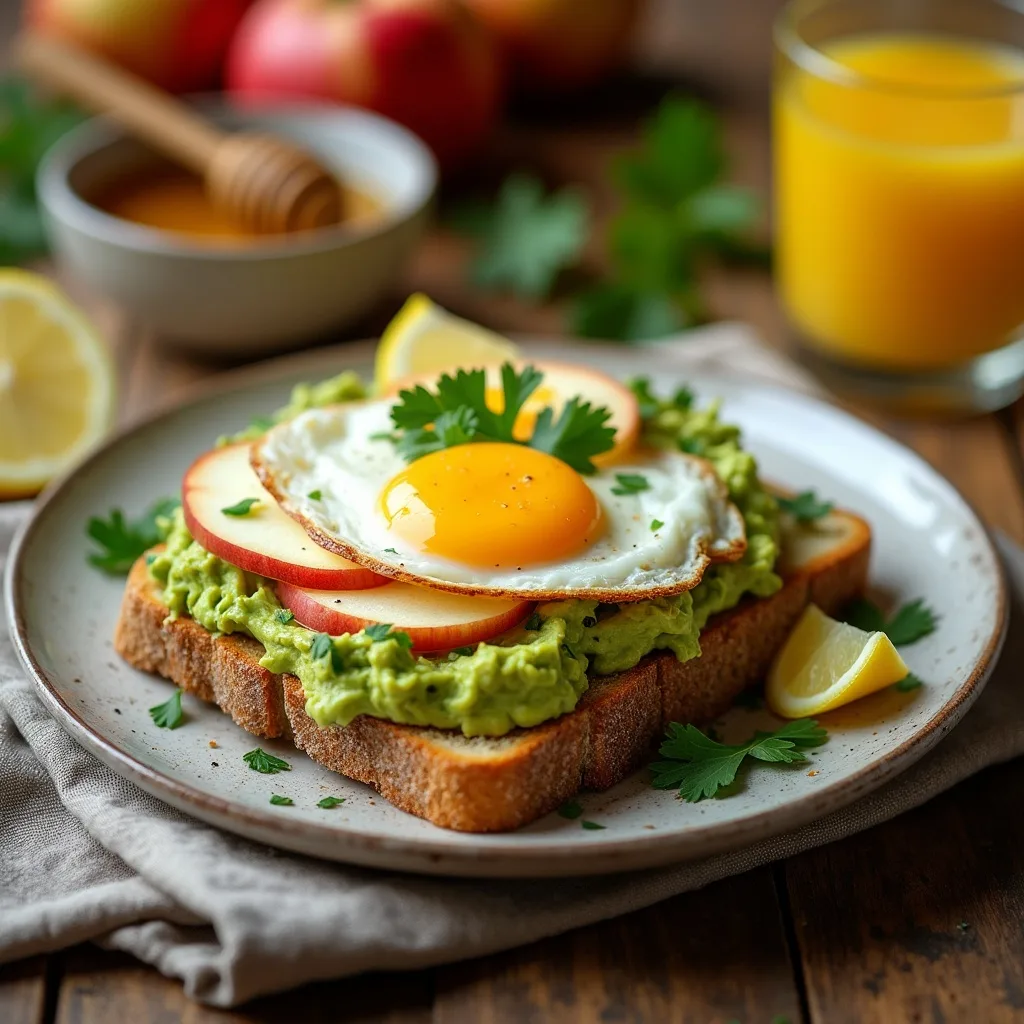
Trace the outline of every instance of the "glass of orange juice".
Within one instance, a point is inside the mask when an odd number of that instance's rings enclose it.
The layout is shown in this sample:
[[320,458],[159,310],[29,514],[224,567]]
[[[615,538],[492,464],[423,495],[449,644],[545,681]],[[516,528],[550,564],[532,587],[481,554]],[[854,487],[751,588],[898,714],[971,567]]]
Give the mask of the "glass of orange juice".
[[795,0],[777,20],[773,122],[777,277],[781,300],[809,362],[837,389],[921,408],[986,411],[1010,403],[1024,392],[1024,8],[1009,0]]

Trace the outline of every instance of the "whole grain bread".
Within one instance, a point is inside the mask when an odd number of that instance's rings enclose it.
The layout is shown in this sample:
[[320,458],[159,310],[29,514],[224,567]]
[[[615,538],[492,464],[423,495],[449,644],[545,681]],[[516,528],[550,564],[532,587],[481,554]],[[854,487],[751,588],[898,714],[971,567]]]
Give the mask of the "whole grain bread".
[[214,636],[187,616],[171,620],[142,557],[130,574],[115,635],[115,648],[133,666],[165,677],[201,699],[217,704],[241,727],[260,737],[291,736],[296,746],[327,768],[368,784],[396,806],[446,828],[471,832],[507,831],[522,826],[555,809],[583,788],[603,790],[622,780],[646,760],[669,722],[704,723],[726,711],[743,690],[759,682],[804,607],[810,602],[833,614],[865,588],[871,533],[865,521],[847,512],[834,512],[810,528],[788,523],[783,536],[782,589],[769,598],[747,598],[737,607],[712,618],[701,635],[702,656],[682,664],[667,651],[650,655],[634,668],[617,675],[594,678],[575,711],[532,729],[516,730],[501,738],[468,738],[457,732],[401,725],[362,715],[347,726],[319,727],[306,713],[302,684],[293,674],[275,675],[258,665],[264,649],[257,641],[242,635]]

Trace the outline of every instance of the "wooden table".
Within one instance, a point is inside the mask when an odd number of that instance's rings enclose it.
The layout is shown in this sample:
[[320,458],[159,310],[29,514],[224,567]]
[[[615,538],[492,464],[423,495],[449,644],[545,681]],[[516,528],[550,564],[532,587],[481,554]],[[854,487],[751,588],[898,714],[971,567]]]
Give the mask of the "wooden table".
[[[127,958],[86,947],[0,969],[0,1020],[3,1024],[272,1021],[507,1022],[533,1021],[724,1022],[978,1022],[1024,1021],[1024,765],[1023,761],[987,770],[916,811],[868,832],[628,916],[486,959],[396,976],[370,976],[310,986],[224,1014],[189,1003],[177,983]],[[608,155],[635,136],[637,118],[663,91],[662,73],[714,100],[724,112],[737,179],[766,187],[768,28],[775,4],[760,0],[659,0],[648,16],[639,49],[647,75],[605,90],[586,110],[518,118],[498,139],[494,167],[533,167],[552,179],[584,181],[606,206],[601,180]],[[1024,543],[1024,427],[1020,407],[998,416],[945,425],[903,422],[865,410],[861,414],[914,448],[946,474],[991,524]],[[410,288],[424,289],[451,309],[501,330],[559,332],[562,320],[557,303],[535,308],[474,292],[465,284],[463,243],[438,229],[388,307],[362,331],[371,334]],[[221,369],[162,351],[144,335],[112,329],[122,370],[125,419],[187,395],[191,383]],[[785,347],[785,332],[768,277],[755,271],[713,275],[707,285],[719,316],[750,320],[770,343]]]

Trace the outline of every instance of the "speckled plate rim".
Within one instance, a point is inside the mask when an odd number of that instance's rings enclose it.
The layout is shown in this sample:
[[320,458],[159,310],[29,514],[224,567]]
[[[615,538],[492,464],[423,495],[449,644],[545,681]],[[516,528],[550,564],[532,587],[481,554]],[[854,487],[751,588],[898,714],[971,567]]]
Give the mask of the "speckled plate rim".
[[[931,465],[895,440],[828,403],[769,386],[756,385],[756,390],[782,394],[850,422],[882,439],[943,485],[976,527],[996,578],[996,611],[993,627],[971,672],[948,700],[906,740],[852,774],[817,793],[794,798],[786,804],[729,822],[690,826],[682,831],[616,840],[603,838],[584,850],[579,844],[556,840],[516,850],[514,832],[503,835],[510,841],[502,846],[457,847],[442,828],[428,838],[395,838],[337,825],[290,821],[285,828],[280,817],[214,796],[150,766],[125,751],[89,725],[59,694],[58,686],[32,652],[21,594],[25,583],[23,563],[35,533],[62,492],[81,473],[137,431],[158,425],[183,407],[173,403],[121,429],[75,468],[48,486],[12,542],[4,583],[10,631],[15,649],[49,711],[75,740],[115,771],[154,796],[203,821],[269,845],[322,858],[380,868],[450,876],[507,877],[559,877],[602,874],[640,869],[707,857],[785,833],[850,804],[880,786],[924,756],[960,720],[979,695],[996,662],[1008,629],[1009,602],[1003,567],[989,533],[968,501]],[[344,344],[282,357],[229,372],[193,389],[185,408],[214,396],[254,387],[294,373],[335,372],[371,359],[375,341]],[[601,346],[557,342],[585,356],[601,351]]]

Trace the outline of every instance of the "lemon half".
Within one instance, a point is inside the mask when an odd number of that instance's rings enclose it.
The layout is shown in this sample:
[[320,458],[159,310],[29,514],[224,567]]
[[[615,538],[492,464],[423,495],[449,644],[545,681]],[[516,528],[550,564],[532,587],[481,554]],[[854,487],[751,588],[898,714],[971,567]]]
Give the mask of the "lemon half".
[[870,633],[830,618],[813,605],[809,605],[776,658],[767,680],[766,695],[768,705],[773,712],[787,718],[801,718],[826,712],[894,684],[908,675],[908,668],[886,634],[882,632]]
[[6,267],[0,270],[0,498],[22,497],[33,494],[102,438],[112,423],[115,403],[115,372],[102,340],[87,319],[53,283],[38,274]]
[[457,367],[475,367],[519,358],[521,352],[512,342],[498,334],[449,313],[423,294],[418,293],[411,296],[385,329],[377,349],[375,365],[375,382],[378,393],[383,393],[395,382],[409,377],[437,373]]

